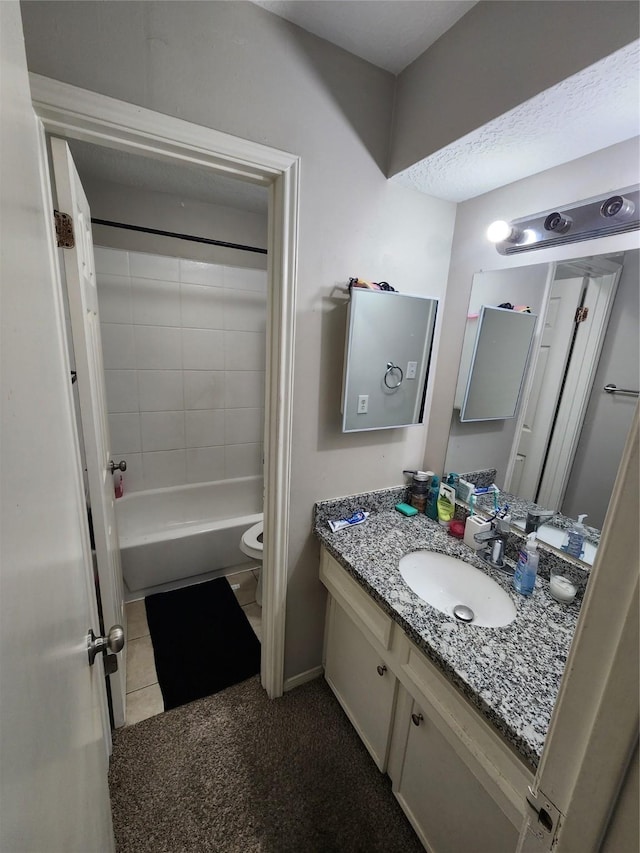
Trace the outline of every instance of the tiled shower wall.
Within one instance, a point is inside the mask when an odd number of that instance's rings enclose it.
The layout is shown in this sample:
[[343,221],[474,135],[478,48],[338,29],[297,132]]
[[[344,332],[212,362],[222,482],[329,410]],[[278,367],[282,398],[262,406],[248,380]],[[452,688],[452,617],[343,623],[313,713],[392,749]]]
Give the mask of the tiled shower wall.
[[96,247],[95,253],[109,421],[113,459],[126,459],[125,492],[262,474],[262,450],[264,411],[265,339],[267,272],[260,270],[223,266],[169,257]]

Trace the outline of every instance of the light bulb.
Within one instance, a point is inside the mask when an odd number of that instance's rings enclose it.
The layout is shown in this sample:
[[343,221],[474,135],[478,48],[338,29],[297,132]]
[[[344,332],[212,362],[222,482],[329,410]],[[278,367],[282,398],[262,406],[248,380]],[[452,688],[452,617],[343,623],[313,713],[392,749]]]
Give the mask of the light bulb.
[[511,235],[513,230],[509,223],[503,220],[497,220],[490,224],[490,225],[487,229],[486,235],[488,240],[493,243],[498,243],[507,240]]

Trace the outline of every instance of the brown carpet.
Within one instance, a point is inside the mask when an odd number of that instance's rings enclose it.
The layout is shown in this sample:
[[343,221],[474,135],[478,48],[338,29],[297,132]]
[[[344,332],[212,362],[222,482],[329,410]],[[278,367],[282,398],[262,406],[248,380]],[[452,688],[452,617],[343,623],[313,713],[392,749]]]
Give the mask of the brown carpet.
[[388,777],[381,775],[322,678],[290,691],[281,699],[269,702],[256,677],[221,692],[115,732],[110,784],[117,853],[316,853],[425,853],[392,794]]

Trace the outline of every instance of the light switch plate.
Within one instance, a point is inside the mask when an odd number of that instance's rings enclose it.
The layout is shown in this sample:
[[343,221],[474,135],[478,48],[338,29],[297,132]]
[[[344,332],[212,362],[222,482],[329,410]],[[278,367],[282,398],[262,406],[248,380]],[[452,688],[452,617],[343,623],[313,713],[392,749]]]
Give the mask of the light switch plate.
[[368,395],[359,395],[358,399],[357,414],[364,414],[368,413]]

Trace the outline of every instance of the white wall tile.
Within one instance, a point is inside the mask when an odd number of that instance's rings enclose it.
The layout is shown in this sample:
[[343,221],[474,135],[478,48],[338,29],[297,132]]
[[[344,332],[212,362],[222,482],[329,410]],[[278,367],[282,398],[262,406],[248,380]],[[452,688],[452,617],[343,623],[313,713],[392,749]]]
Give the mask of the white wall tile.
[[173,450],[170,451],[146,452],[142,454],[142,460],[145,489],[150,489],[181,485],[186,482],[186,450]]
[[185,370],[223,370],[225,359],[224,352],[224,332],[220,330],[198,329],[182,329],[183,365]]
[[231,479],[239,477],[262,475],[263,471],[262,454],[262,444],[244,444],[242,445],[226,445],[224,449],[225,457],[225,470],[224,475],[225,479]]
[[225,412],[222,408],[214,410],[197,410],[185,412],[185,427],[186,447],[191,448],[221,445],[225,444]]
[[224,328],[230,330],[265,332],[266,326],[266,296],[262,293],[239,290],[233,290],[225,288]]
[[133,310],[133,323],[144,325],[169,326],[180,326],[180,285],[175,282],[170,282],[147,278],[131,277],[132,306]]
[[225,365],[225,370],[243,370],[264,371],[266,364],[266,349],[265,334],[257,332],[224,331]]
[[141,448],[140,421],[138,413],[116,413],[114,414],[109,414],[108,419],[112,454],[120,454],[140,452]]
[[102,274],[124,276],[129,276],[129,261],[127,251],[102,247],[94,246],[94,254],[95,268],[98,275]]
[[133,326],[135,338],[136,360],[138,367],[144,369],[180,369],[182,365],[181,338],[181,330],[177,328],[142,326]]
[[224,266],[217,264],[212,264],[182,259],[180,262],[180,281],[194,284],[218,287],[224,287]]
[[133,370],[121,370],[105,369],[105,381],[108,412],[113,413],[137,412],[139,406],[138,395],[137,372]]
[[134,342],[133,327],[129,325],[103,323],[101,327],[101,335],[103,354],[104,369],[134,369],[136,365]]
[[188,284],[181,284],[181,322],[183,327],[210,329],[224,329],[224,309],[223,290],[210,287]]
[[185,420],[183,411],[177,412],[141,412],[140,418],[142,441],[143,452],[180,449],[185,448]]
[[139,410],[144,412],[161,411],[171,411],[184,410],[183,384],[182,370],[140,370],[138,376]]
[[265,376],[264,372],[246,371],[227,371],[225,375],[225,408],[264,408],[264,386]]
[[264,410],[260,408],[243,408],[239,409],[225,409],[225,445],[259,443],[263,441],[264,426]]
[[124,494],[131,492],[144,490],[144,483],[142,463],[142,453],[127,453],[122,455],[127,464],[127,470],[122,474],[124,485]]
[[129,277],[99,273],[96,277],[100,319],[104,323],[132,323],[132,318],[131,290]]
[[190,371],[184,370],[184,388],[185,410],[225,408],[225,373],[221,371]]
[[225,448],[222,446],[218,447],[208,447],[189,449],[186,451],[187,463],[187,482],[192,483],[224,479],[224,472],[225,468],[224,464]]
[[179,262],[178,258],[135,252],[129,253],[129,260],[130,276],[135,277],[151,278],[159,280],[179,282]]
[[267,290],[267,271],[237,267],[224,267],[224,286],[230,288],[241,290],[254,291],[266,294]]

